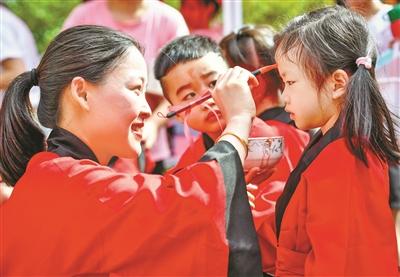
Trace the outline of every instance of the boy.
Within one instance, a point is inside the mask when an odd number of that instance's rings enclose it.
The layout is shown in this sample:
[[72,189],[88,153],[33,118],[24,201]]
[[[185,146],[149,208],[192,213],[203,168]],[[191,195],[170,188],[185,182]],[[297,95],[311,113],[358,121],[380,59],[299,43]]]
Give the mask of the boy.
[[[187,35],[174,40],[163,48],[156,60],[155,67],[155,75],[162,85],[164,96],[173,106],[177,105],[181,105],[199,97],[207,91],[213,89],[219,75],[227,70],[228,67],[222,56],[219,46],[209,38],[196,35]],[[207,149],[213,145],[215,140],[220,136],[225,124],[224,120],[219,109],[211,98],[203,104],[199,105],[177,115],[177,119],[185,122],[187,126],[202,133],[200,137],[187,149],[174,169],[176,170],[201,157]],[[272,136],[276,135],[275,130],[262,122],[260,119],[254,119],[253,126],[250,136]]]
[[[226,71],[228,67],[222,56],[221,50],[215,42],[208,38],[194,35],[184,36],[174,40],[163,48],[156,60],[155,67],[155,76],[160,82],[162,86],[164,95],[169,102],[173,105],[180,105],[189,102],[205,93],[209,89],[213,89],[220,74]],[[196,106],[187,111],[177,115],[178,119],[185,122],[186,128],[189,127],[202,133],[189,147],[184,153],[176,166],[169,171],[175,172],[199,159],[214,143],[221,134],[225,123],[221,116],[221,112],[212,99],[210,99],[205,104]],[[260,119],[255,118],[251,132],[249,137],[270,136],[274,136],[278,135],[275,128],[269,126]],[[247,183],[262,183],[264,187],[263,179],[269,177],[264,171],[257,175],[258,167],[248,173],[246,177]],[[262,217],[269,221],[268,225],[273,225],[274,209],[269,209]],[[277,195],[281,193],[283,186],[277,188],[273,188],[273,200],[269,199],[268,202],[274,202]],[[268,236],[274,236],[273,232],[268,232]],[[272,258],[268,262],[273,263]]]

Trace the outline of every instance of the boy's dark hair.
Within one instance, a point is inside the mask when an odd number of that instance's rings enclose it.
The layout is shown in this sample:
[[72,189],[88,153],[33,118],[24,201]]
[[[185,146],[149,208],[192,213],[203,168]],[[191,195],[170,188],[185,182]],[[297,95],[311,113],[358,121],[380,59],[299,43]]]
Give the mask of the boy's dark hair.
[[[302,68],[318,90],[321,90],[327,77],[331,75],[337,69],[345,70],[349,75],[349,81],[347,85],[345,98],[343,102],[342,113],[344,120],[343,130],[347,145],[352,153],[367,164],[365,149],[369,148],[381,158],[390,161],[399,162],[400,154],[395,135],[394,124],[390,113],[380,92],[375,76],[374,68],[376,61],[376,48],[365,21],[361,16],[345,8],[337,6],[317,10],[294,19],[289,24],[276,38],[275,42],[277,55],[287,55],[289,51],[293,50]],[[368,57],[372,59],[372,68],[368,69],[363,65],[357,66],[356,61],[359,57]]]
[[61,93],[74,77],[79,76],[92,83],[97,84],[103,82],[107,74],[116,68],[131,46],[142,51],[138,43],[131,37],[104,27],[83,25],[68,29],[57,35],[47,48],[37,68],[31,71],[24,72],[15,78],[6,91],[0,113],[0,174],[6,183],[13,186],[24,173],[28,162],[33,155],[45,149],[45,140],[44,135],[34,119],[31,105],[29,101],[29,91],[35,85],[39,85],[41,94],[37,113],[39,121],[44,127],[53,128],[57,126],[60,108],[60,99]]
[[155,62],[154,70],[155,78],[161,81],[161,80],[175,65],[198,59],[203,57],[209,53],[216,53],[222,57],[221,51],[217,43],[210,38],[204,36],[196,35],[187,35],[178,38],[172,41],[164,47],[161,50]]

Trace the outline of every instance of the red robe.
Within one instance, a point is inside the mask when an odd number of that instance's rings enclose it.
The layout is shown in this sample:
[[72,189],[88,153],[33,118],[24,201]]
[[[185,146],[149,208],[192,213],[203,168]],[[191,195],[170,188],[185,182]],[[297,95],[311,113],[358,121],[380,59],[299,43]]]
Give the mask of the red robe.
[[336,125],[323,136],[319,134],[313,139],[296,168],[292,173],[276,206],[276,221],[278,241],[276,269],[276,276],[397,276],[397,248],[394,224],[389,206],[389,193],[388,172],[386,163],[377,158],[371,151],[367,152],[368,168],[362,161],[351,154],[340,134]]
[[[51,148],[53,152],[42,152],[35,155],[30,161],[25,173],[17,183],[11,198],[0,207],[0,276],[9,276],[93,275],[166,276],[223,276],[238,274],[249,263],[248,274],[243,271],[241,275],[261,275],[261,267],[255,231],[251,229],[251,212],[243,208],[247,203],[245,187],[232,176],[228,180],[217,155],[224,155],[235,162],[234,168],[240,161],[234,148],[227,142],[219,143],[203,156],[204,162],[198,162],[182,169],[177,174],[164,176],[143,174],[132,175],[117,173],[112,169],[98,164],[90,149],[71,135],[67,135],[67,145],[64,138]],[[240,222],[247,216],[247,229],[239,233],[233,226],[237,217],[235,213],[239,213]],[[240,170],[234,170],[232,174],[240,177]],[[226,234],[229,230],[235,234]]]
[[258,116],[266,123],[270,126],[275,129],[276,135],[284,136],[284,154],[282,160],[277,164],[275,173],[261,184],[259,186],[258,192],[254,201],[255,207],[252,211],[256,230],[260,244],[263,272],[273,273],[275,271],[276,249],[275,218],[275,205],[277,200],[281,194],[288,178],[291,172],[297,164],[305,148],[309,141],[309,134],[301,130],[297,129],[287,113],[281,108],[273,108],[265,111]]

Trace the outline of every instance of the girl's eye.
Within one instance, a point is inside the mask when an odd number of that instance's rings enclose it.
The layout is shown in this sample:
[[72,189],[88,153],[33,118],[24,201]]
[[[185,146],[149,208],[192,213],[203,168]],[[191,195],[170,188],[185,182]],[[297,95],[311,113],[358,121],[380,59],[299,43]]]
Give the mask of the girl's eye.
[[285,84],[290,86],[291,85],[295,83],[295,81],[286,81]]
[[214,81],[210,82],[208,86],[209,86],[209,88],[213,89],[215,87],[216,83],[217,80],[212,80]]
[[183,97],[183,99],[184,101],[189,100],[195,97],[196,95],[196,93],[195,92],[191,92],[187,94]]

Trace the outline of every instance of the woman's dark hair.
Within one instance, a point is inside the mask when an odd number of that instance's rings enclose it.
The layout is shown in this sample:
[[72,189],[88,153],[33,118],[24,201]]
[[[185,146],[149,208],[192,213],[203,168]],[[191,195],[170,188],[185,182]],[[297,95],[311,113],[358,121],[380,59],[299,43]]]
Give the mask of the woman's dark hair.
[[[373,40],[369,33],[367,24],[361,16],[345,8],[337,6],[317,10],[294,19],[276,38],[276,55],[288,55],[288,51],[294,51],[296,57],[309,79],[313,81],[317,89],[321,90],[326,79],[337,69],[342,69],[350,75],[345,98],[342,105],[343,129],[346,142],[351,152],[367,165],[365,149],[369,148],[382,159],[393,162],[399,162],[400,154],[399,147],[396,143],[394,127],[394,122],[382,96],[375,78],[376,50]],[[372,61],[372,68],[368,69],[363,65],[357,66],[356,61],[359,57],[370,57]]]
[[128,49],[133,46],[142,51],[140,45],[131,37],[104,27],[82,25],[63,31],[50,43],[43,56],[40,63],[36,69],[20,74],[9,86],[5,93],[0,113],[0,174],[6,183],[13,186],[24,173],[28,162],[34,154],[45,149],[45,140],[44,135],[34,119],[34,115],[29,99],[29,91],[35,84],[40,87],[41,96],[37,112],[39,121],[44,127],[54,128],[57,124],[60,107],[59,101],[61,93],[68,85],[74,77],[79,76],[94,84],[98,84],[105,80],[106,75],[114,69],[125,55]]
[[[257,69],[260,65],[258,63],[262,65],[270,65],[275,63],[274,54],[274,37],[275,33],[274,30],[266,26],[256,26],[248,25],[243,27],[236,32],[233,32],[223,38],[219,44],[222,50],[222,52],[226,60],[231,67],[238,65],[247,68],[252,71]],[[277,93],[282,87],[282,83],[277,71],[273,70],[262,76],[268,81],[268,90],[265,95],[277,97]]]

